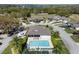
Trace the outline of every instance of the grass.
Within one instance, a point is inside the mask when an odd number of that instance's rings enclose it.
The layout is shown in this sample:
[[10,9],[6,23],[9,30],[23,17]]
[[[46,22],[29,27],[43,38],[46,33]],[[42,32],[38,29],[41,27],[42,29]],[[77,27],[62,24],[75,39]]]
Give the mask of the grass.
[[70,21],[75,22],[79,21],[79,14],[73,14],[68,18],[72,18],[71,19]]
[[74,41],[79,43],[79,35],[73,35],[71,36]]
[[65,28],[65,31],[68,33],[72,33],[76,31],[75,29]]
[[66,48],[64,44],[60,38],[58,33],[57,32],[53,32],[52,35],[52,36],[51,40],[54,46],[53,53],[58,54],[68,54],[69,52],[67,48]]
[[10,46],[9,46],[1,53],[4,54],[12,54]]

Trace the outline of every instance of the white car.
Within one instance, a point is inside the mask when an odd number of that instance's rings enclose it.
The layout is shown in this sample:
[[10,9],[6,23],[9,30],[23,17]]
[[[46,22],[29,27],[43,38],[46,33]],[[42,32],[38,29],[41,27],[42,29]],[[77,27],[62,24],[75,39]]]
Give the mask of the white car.
[[18,32],[17,37],[23,37],[26,33],[28,31],[23,31],[19,33]]

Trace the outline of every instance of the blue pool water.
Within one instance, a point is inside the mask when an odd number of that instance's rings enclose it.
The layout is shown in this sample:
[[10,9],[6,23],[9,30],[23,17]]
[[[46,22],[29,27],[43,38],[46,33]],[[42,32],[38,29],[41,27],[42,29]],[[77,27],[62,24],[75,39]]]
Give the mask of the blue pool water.
[[47,41],[31,41],[30,44],[30,46],[45,46],[45,47],[49,46],[49,42]]

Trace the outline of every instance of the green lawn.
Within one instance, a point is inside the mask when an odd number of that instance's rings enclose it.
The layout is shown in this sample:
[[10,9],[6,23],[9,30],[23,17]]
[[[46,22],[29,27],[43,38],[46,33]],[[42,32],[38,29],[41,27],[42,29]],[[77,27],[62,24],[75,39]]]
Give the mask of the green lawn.
[[10,46],[9,46],[1,53],[4,54],[12,54]]

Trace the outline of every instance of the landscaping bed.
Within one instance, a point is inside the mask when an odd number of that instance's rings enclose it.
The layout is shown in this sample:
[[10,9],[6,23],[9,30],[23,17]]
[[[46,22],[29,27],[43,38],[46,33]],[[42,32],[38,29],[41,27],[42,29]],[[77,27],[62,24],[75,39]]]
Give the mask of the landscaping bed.
[[53,53],[58,54],[69,54],[69,53],[68,49],[67,49],[62,41],[59,36],[59,33],[57,32],[52,32],[52,36],[51,40],[54,46]]

